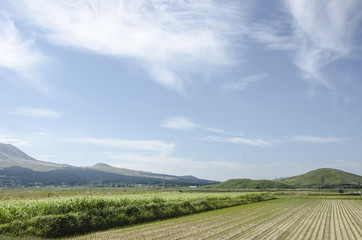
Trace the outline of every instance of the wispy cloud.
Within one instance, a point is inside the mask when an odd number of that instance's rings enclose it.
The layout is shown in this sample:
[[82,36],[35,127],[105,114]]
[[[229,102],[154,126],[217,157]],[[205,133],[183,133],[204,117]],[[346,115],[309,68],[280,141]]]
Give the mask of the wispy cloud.
[[197,129],[219,135],[220,136],[208,136],[197,138],[197,140],[226,143],[241,144],[256,146],[267,146],[281,142],[277,140],[266,140],[259,138],[249,138],[242,136],[238,133],[232,132],[234,133],[227,132],[221,128],[217,128],[209,127],[197,124],[193,122],[187,118],[178,116],[179,117],[170,117],[166,118],[163,122],[161,122],[160,126],[173,129],[180,130],[190,130]]
[[246,88],[251,84],[253,84],[257,83],[261,81],[267,77],[267,74],[264,73],[262,74],[251,75],[241,79],[242,80],[227,83],[222,86],[223,89],[229,91],[242,91]]
[[209,161],[211,162],[199,161],[190,159],[178,158],[167,156],[148,155],[123,152],[116,152],[114,153],[107,153],[108,158],[111,159],[113,167],[114,166],[131,169],[145,170],[157,173],[164,173],[178,175],[192,175],[207,179],[212,179],[224,181],[231,178],[250,177],[251,170],[261,168],[257,165],[243,164],[238,162],[226,161]]
[[33,108],[25,107],[22,107],[15,109],[12,113],[17,115],[29,117],[42,118],[58,118],[62,116],[62,113],[59,112],[51,109],[43,108]]
[[225,143],[242,144],[254,146],[261,146],[259,147],[272,145],[278,143],[279,143],[279,141],[273,140],[266,140],[258,138],[252,139],[254,138],[235,137],[225,137],[212,136],[208,136],[198,139],[201,140],[208,141]]
[[5,134],[0,134],[0,143],[10,144],[18,146],[23,146],[30,145],[30,142],[22,139],[17,138],[11,135]]
[[275,21],[271,20],[269,24],[255,24],[250,33],[254,38],[263,43],[270,49],[275,50],[281,50],[291,52],[294,63],[303,73],[305,78],[323,85],[333,92],[338,92],[332,82],[326,78],[323,71],[325,67],[336,61],[347,57],[357,48],[355,39],[358,28],[362,18],[361,12],[362,8],[361,2],[357,0],[346,1],[340,0],[312,1],[306,0],[286,0],[286,12],[290,19],[277,20]]
[[198,127],[199,126],[185,117],[179,116],[172,116],[174,117],[169,117],[165,119],[165,120],[161,122],[160,126],[167,128],[170,128],[178,130],[190,130]]
[[183,116],[170,116],[172,117],[168,117],[160,123],[161,128],[162,127],[169,128],[177,130],[190,130],[199,129],[205,131],[216,133],[226,133],[223,129],[219,128],[203,126],[198,124]]
[[311,136],[294,136],[296,137],[292,137],[292,141],[300,142],[313,143],[319,144],[322,143],[341,143],[345,142],[349,140],[348,138],[327,137]]
[[0,67],[7,69],[17,74],[26,82],[33,87],[45,93],[49,93],[50,87],[46,85],[38,73],[40,67],[44,64],[46,59],[40,52],[36,47],[32,38],[26,39],[19,31],[12,20],[10,20],[8,16],[0,13]]
[[118,139],[96,138],[72,138],[64,140],[74,143],[79,143],[95,145],[109,147],[113,148],[133,150],[158,152],[163,154],[167,154],[174,150],[176,144],[152,140],[132,140]]
[[226,51],[230,40],[228,36],[237,32],[238,25],[234,18],[241,15],[238,9],[239,3],[219,3],[212,1],[201,2],[187,1],[108,1],[95,0],[89,1],[56,1],[24,0],[11,3],[23,17],[34,26],[39,29],[38,34],[40,34],[53,44],[78,48],[101,54],[119,57],[127,57],[142,61],[141,65],[146,69],[154,80],[167,87],[175,90],[182,91],[186,82],[191,80],[190,75],[199,73],[201,69],[205,67],[218,66],[233,63]]

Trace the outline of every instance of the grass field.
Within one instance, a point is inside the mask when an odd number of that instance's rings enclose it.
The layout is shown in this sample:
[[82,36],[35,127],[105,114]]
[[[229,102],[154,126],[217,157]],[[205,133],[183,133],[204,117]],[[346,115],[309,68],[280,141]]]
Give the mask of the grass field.
[[119,227],[175,217],[228,207],[268,200],[275,198],[267,193],[204,193],[162,192],[154,193],[140,192],[131,194],[95,195],[83,195],[61,197],[33,198],[10,198],[0,201],[0,234],[9,235],[13,237],[27,236],[28,235],[42,237],[59,237],[68,236]]
[[95,233],[88,235],[70,238],[67,240],[107,239],[105,240],[126,239],[132,240],[139,239],[357,239],[362,239],[362,201],[360,196],[347,198],[336,196],[311,197],[306,196],[302,197],[283,196],[276,200],[256,203],[213,211],[172,219],[134,226],[121,229]]

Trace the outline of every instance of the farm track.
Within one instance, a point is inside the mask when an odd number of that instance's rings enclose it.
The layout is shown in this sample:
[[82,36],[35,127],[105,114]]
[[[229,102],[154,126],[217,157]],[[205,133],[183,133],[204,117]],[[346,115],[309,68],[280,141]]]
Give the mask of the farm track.
[[205,239],[352,239],[362,239],[362,200],[326,199],[309,198],[311,199],[281,199],[229,208],[172,219],[149,223],[126,228],[95,233],[83,236],[68,238],[74,240],[103,239],[111,240],[120,239],[136,240],[134,239]]

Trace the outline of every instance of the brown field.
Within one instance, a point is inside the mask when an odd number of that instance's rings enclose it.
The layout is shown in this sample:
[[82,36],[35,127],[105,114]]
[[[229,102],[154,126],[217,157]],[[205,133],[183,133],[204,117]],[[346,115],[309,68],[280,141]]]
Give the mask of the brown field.
[[361,197],[349,198],[311,198],[286,198],[207,212],[199,214],[145,224],[119,229],[95,233],[83,236],[68,238],[71,239],[83,240],[90,239],[127,239],[131,240],[146,239],[357,239],[362,239],[362,202]]

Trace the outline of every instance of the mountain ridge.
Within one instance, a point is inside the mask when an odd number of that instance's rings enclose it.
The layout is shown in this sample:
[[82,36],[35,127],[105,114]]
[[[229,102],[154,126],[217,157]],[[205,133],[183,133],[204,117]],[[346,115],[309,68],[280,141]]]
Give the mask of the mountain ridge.
[[112,185],[133,185],[137,184],[156,185],[162,185],[165,181],[167,185],[203,185],[219,183],[216,181],[201,179],[195,177],[191,178],[187,178],[180,176],[153,173],[149,172],[132,170],[123,168],[117,168],[105,163],[99,163],[89,167],[79,167],[36,160],[12,145],[0,143],[0,186],[35,186],[58,185],[68,185],[72,186],[85,185],[91,186]]
[[212,188],[251,188],[255,189],[290,188],[346,188],[359,187],[362,182],[362,177],[358,175],[331,168],[322,168],[313,170],[301,175],[271,180],[231,179],[221,183],[216,181],[201,179],[190,175],[180,176],[161,174],[144,171],[139,171],[123,168],[114,167],[106,163],[98,163],[92,166],[79,167],[36,160],[12,145],[0,143],[0,186],[37,186],[42,185],[68,185],[72,186],[85,185],[91,186],[108,185],[133,185],[137,184],[156,185],[163,185],[165,181],[169,185],[207,185]]

